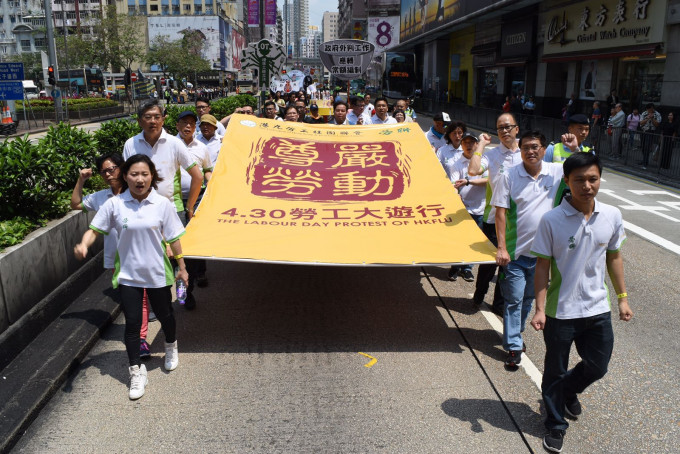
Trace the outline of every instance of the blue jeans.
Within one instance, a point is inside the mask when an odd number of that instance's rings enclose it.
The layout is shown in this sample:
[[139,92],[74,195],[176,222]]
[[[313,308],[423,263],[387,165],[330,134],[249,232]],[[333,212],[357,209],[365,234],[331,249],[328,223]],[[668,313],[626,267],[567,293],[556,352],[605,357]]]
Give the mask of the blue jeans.
[[534,297],[534,275],[537,258],[521,256],[510,262],[504,269],[505,277],[501,282],[502,291],[505,302],[503,322],[504,327],[503,338],[503,348],[507,351],[521,351],[523,346],[522,334],[528,316],[531,310]]
[[[590,317],[564,320],[547,317],[543,334],[546,347],[544,371],[542,383],[542,392],[547,414],[545,425],[547,429],[567,429],[568,423],[564,417],[565,403],[583,391],[590,385],[601,378],[606,374],[613,349],[614,337],[611,321],[611,312]],[[569,354],[573,342],[582,360],[572,369],[568,371]]]

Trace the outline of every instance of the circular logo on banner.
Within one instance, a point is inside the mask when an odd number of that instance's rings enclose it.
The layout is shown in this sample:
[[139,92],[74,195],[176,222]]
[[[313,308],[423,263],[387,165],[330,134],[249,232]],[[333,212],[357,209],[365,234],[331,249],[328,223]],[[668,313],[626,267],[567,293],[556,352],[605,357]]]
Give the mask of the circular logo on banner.
[[240,124],[249,127],[254,127],[257,125],[254,121],[248,120],[241,120]]
[[388,47],[392,40],[392,27],[388,22],[384,21],[378,24],[376,28],[378,33],[376,39],[376,43],[382,47]]

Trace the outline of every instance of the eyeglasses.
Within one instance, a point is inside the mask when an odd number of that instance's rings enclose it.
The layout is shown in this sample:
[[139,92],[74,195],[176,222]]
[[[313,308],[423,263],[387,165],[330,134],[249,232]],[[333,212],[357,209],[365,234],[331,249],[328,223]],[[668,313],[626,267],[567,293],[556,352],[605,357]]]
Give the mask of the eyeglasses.
[[119,167],[115,165],[105,169],[101,169],[99,173],[102,175],[111,174],[113,174],[117,168]]
[[522,152],[537,151],[541,149],[543,147],[539,144],[534,144],[532,145],[522,146],[521,149]]
[[196,108],[196,110],[201,110],[209,108],[211,106],[205,105],[197,105]]
[[518,126],[516,125],[504,125],[506,126],[501,126],[497,128],[497,131],[501,132],[508,132],[514,128]]

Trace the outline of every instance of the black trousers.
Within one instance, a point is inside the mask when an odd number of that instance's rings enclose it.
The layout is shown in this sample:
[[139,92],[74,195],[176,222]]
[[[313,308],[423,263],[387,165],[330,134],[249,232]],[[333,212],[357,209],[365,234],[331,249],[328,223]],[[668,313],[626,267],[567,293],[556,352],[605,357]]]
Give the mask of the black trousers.
[[[480,304],[483,302],[485,296],[489,289],[489,285],[495,274],[498,266],[494,264],[485,264],[479,266],[476,282],[476,288],[473,299],[475,303]],[[484,222],[482,226],[482,231],[493,244],[497,247],[497,240],[495,228],[495,224],[489,224]],[[501,290],[501,287],[497,281],[494,293],[493,306],[498,307],[502,307],[504,302]]]
[[[142,309],[144,288],[120,285],[121,303],[126,322],[125,326],[124,341],[129,360],[129,366],[140,365],[140,332],[142,321]],[[171,286],[146,289],[149,303],[161,325],[167,344],[176,341],[176,324],[171,303],[172,299]]]

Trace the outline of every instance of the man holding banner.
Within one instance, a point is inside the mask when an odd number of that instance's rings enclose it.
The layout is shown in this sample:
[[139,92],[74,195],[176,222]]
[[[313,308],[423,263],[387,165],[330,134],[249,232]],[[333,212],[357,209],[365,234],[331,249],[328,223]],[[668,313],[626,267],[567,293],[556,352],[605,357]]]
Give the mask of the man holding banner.
[[[485,148],[490,142],[490,137],[486,134],[480,135],[480,141],[469,163],[468,173],[472,176],[481,175],[488,170],[488,179],[486,193],[486,203],[484,214],[482,230],[489,240],[497,247],[497,242],[495,224],[495,210],[490,203],[496,181],[500,175],[521,162],[521,155],[517,146],[516,137],[519,131],[515,117],[509,113],[504,113],[497,118],[497,130],[501,142],[497,147],[485,152]],[[481,305],[488,290],[491,281],[496,271],[496,265],[481,265],[479,268],[473,300],[475,304]],[[503,315],[503,299],[501,291],[501,286],[497,284],[495,290],[492,308],[493,312],[499,315]]]

